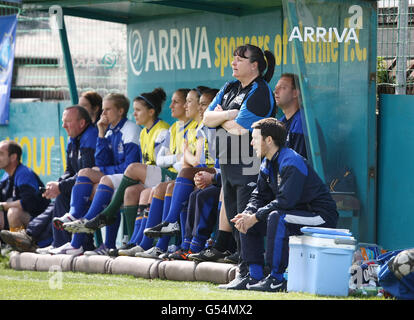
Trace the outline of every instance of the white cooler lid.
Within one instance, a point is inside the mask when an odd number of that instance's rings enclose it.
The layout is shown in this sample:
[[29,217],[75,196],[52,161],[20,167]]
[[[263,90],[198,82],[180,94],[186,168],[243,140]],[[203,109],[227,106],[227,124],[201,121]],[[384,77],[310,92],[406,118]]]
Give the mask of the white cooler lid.
[[347,236],[329,235],[313,234],[312,236],[308,235],[297,236],[293,236],[289,237],[289,245],[306,245],[314,247],[327,248],[332,248],[350,250],[355,250],[356,241],[354,237]]

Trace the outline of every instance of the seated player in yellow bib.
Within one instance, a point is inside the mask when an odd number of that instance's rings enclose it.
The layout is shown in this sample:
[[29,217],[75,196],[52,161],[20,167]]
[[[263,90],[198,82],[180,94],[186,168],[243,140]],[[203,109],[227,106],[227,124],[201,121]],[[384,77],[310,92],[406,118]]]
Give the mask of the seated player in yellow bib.
[[[122,256],[134,256],[153,247],[154,239],[148,237],[144,235],[144,229],[159,224],[169,211],[175,181],[160,182],[156,187],[152,189],[149,197],[145,197],[146,192],[144,192],[139,206],[144,213],[136,219],[134,232],[126,250],[119,250],[118,254]],[[183,163],[183,148],[184,142],[190,132],[194,132],[199,123],[196,120],[189,118],[186,112],[186,97],[190,89],[179,89],[173,94],[171,106],[171,115],[179,120],[174,123],[170,128],[166,140],[157,155],[156,164],[176,173],[181,170]],[[163,238],[158,241],[160,248],[167,248],[169,240],[169,236],[167,240]],[[147,205],[145,209],[145,202]]]
[[[187,137],[184,142],[183,159],[182,158],[183,167],[180,171],[175,183],[170,207],[166,215],[164,214],[162,222],[152,227],[147,227],[144,231],[144,235],[151,238],[167,236],[175,235],[180,233],[179,218],[183,207],[183,203],[188,200],[190,194],[194,189],[194,175],[201,170],[215,173],[213,157],[208,155],[214,155],[214,150],[209,150],[209,145],[206,138],[206,134],[202,134],[202,130],[203,126],[201,121],[202,117],[199,111],[199,100],[203,90],[209,89],[200,87],[190,91],[187,96],[186,103],[186,112],[187,116],[196,120],[198,124],[196,129],[188,131]],[[156,258],[166,251],[166,246],[162,247],[159,240],[157,244],[146,252],[138,253],[135,256]]]

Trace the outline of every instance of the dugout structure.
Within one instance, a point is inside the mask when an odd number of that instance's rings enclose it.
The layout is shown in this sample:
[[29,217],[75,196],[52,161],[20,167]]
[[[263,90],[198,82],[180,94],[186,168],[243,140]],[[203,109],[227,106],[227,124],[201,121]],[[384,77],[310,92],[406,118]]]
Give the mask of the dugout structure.
[[[360,241],[373,242],[377,240],[377,212],[376,203],[377,171],[376,78],[376,34],[377,30],[376,1],[320,0],[315,1],[227,0],[189,0],[77,1],[45,1],[27,0],[20,4],[22,10],[48,12],[57,19],[70,93],[70,103],[76,103],[79,95],[64,23],[66,15],[120,23],[127,26],[127,95],[131,100],[138,94],[160,86],[167,90],[167,106],[175,89],[200,85],[219,88],[227,81],[232,79],[231,63],[233,50],[240,44],[250,43],[272,51],[276,58],[275,74],[270,84],[273,88],[281,74],[287,72],[293,72],[299,75],[309,158],[317,171],[329,185],[337,180],[336,191],[346,191],[354,196],[358,205],[351,205],[342,217],[354,222],[353,231]],[[31,148],[32,165],[40,167],[38,159],[43,159],[45,169],[41,174],[45,181],[54,179],[57,173],[50,171],[54,164],[61,165],[64,132],[59,129],[59,117],[65,103],[61,103],[57,112],[35,107],[26,112],[26,106],[18,105],[14,116],[18,118],[19,126],[11,121],[8,127],[1,127],[0,134],[4,137],[21,139],[27,137],[25,148]],[[36,118],[48,116],[52,111],[57,123],[50,127],[46,123],[34,125],[32,112],[37,112]],[[160,117],[172,123],[169,109],[165,107]],[[355,179],[355,184],[344,178],[346,171],[350,171]],[[38,139],[33,141],[31,134]],[[40,142],[43,137],[43,150]]]

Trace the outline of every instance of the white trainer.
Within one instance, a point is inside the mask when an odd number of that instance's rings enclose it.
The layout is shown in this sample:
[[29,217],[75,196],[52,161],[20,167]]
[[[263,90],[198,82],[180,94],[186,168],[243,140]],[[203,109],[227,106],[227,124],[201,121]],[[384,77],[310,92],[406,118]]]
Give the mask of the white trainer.
[[135,254],[135,257],[150,258],[156,259],[160,259],[159,256],[164,253],[166,252],[164,250],[163,252],[160,248],[156,247],[153,247],[143,252],[139,252]]
[[129,249],[124,249],[118,250],[118,255],[121,256],[129,256],[133,257],[137,254],[135,253],[144,252],[144,249],[139,245],[137,245]]
[[50,254],[50,251],[55,248],[51,245],[43,248],[40,248],[36,249],[36,253],[41,254]]
[[69,213],[65,213],[62,217],[57,217],[53,218],[53,225],[55,228],[59,230],[63,230],[63,224],[77,220],[74,216]]
[[84,251],[82,246],[79,247],[81,248],[76,248],[72,247],[71,243],[69,242],[60,247],[50,250],[49,253],[55,255],[60,254],[64,254],[68,255],[77,256],[83,254]]

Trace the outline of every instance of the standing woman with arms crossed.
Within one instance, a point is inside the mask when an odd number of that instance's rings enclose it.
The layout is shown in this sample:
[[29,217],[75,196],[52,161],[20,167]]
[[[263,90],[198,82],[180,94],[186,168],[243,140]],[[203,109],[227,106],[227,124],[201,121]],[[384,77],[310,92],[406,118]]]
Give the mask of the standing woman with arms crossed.
[[[216,150],[220,165],[224,198],[224,204],[229,222],[237,213],[243,212],[251,193],[255,189],[260,164],[254,160],[254,156],[251,144],[251,126],[254,122],[267,117],[274,117],[277,109],[272,90],[268,84],[274,74],[275,57],[269,50],[264,52],[259,48],[250,44],[246,44],[235,49],[233,54],[234,58],[232,65],[234,80],[227,82],[221,89],[205,113],[203,120],[204,124],[211,128],[216,128]],[[224,232],[218,232],[216,245],[230,241],[231,234]],[[231,222],[234,238],[239,246],[239,233]],[[245,275],[248,271],[244,263],[239,265],[241,275]],[[239,143],[239,150],[234,150],[235,141]]]

